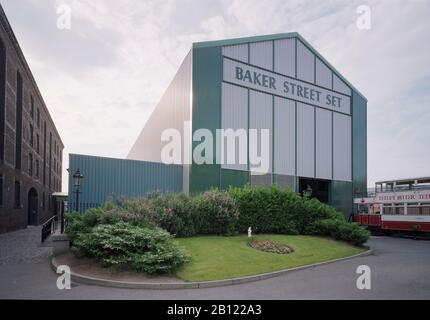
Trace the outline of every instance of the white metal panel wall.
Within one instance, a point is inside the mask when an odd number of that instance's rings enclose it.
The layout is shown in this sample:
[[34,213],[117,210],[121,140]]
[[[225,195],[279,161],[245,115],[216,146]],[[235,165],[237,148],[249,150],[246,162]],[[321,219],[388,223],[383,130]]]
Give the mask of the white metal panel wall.
[[288,39],[278,40],[274,42],[274,46],[275,54],[274,52],[275,64],[275,69],[274,71],[291,77],[295,77],[295,71],[296,49],[296,42],[294,38]]
[[265,41],[263,42],[250,43],[250,64],[264,68],[269,70],[273,70],[273,41]]
[[[222,85],[222,129],[231,129],[235,130],[242,129],[248,130],[248,90],[244,88],[224,83]],[[236,170],[247,170],[247,162],[240,164],[239,161],[239,153],[245,151],[239,145],[239,139],[236,139],[235,152],[235,164],[227,164],[227,146],[224,142],[223,155],[223,163],[222,168]],[[246,143],[243,147],[247,148],[247,139]]]
[[295,144],[296,140],[295,133],[296,130],[295,125],[295,102],[291,100],[275,97],[274,106],[274,159],[275,173],[282,175],[295,175]]
[[319,108],[316,108],[316,129],[315,127],[316,132],[315,136],[316,140],[316,178],[325,179],[332,179],[332,112],[330,111]]
[[352,95],[351,89],[346,85],[344,81],[339,78],[336,74],[333,74],[333,90],[347,95],[350,96]]
[[[166,143],[161,141],[161,135],[165,129],[176,128],[183,137],[187,128],[184,128],[184,122],[193,120],[190,117],[191,110],[192,52],[190,51],[182,63],[173,80],[152,113],[127,156],[127,159],[139,160],[155,162],[161,162],[161,152]],[[184,163],[184,154],[192,152],[186,147],[190,144],[184,144],[182,140],[182,159],[181,163]]]
[[[260,144],[261,138],[261,129],[269,129],[269,156],[265,155],[269,160],[269,172],[272,172],[272,129],[273,117],[272,113],[273,107],[273,99],[271,95],[250,90],[250,106],[249,129],[258,129],[258,155],[261,156],[261,148]],[[250,153],[251,149],[251,139],[249,143]],[[253,167],[250,162],[250,170],[252,171]]]
[[297,175],[303,177],[309,177],[313,178],[315,170],[314,163],[315,158],[314,119],[314,107],[298,102],[297,105]]
[[316,58],[316,84],[326,88],[328,89],[332,89],[332,71],[318,58]]
[[333,118],[333,179],[341,181],[351,181],[352,170],[351,168],[352,164],[351,143],[351,117],[337,113],[333,113]]
[[307,82],[314,83],[315,79],[315,68],[314,70],[315,62],[315,56],[301,41],[297,40],[297,78]]
[[222,48],[222,53],[223,55],[240,61],[247,62],[248,62],[248,44],[241,44],[243,45],[238,45],[226,46]]

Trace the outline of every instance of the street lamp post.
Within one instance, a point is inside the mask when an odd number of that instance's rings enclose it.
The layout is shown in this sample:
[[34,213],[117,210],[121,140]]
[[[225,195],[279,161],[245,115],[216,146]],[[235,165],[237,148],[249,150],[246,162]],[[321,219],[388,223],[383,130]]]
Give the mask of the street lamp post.
[[79,198],[81,182],[84,177],[81,173],[79,167],[74,174],[73,176],[75,189],[76,197],[76,211],[80,212],[79,211]]

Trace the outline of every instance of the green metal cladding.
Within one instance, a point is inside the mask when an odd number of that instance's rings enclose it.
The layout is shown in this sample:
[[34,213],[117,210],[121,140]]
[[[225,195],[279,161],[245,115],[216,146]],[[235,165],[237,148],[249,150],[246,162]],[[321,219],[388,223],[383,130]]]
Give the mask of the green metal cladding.
[[76,199],[75,189],[73,185],[73,175],[78,168],[84,176],[80,190],[81,192],[79,202],[83,204],[101,204],[111,197],[134,197],[143,196],[154,191],[167,192],[182,192],[182,166],[140,161],[109,158],[74,154],[69,154],[69,203],[74,204]]
[[[216,130],[221,127],[221,94],[222,72],[222,62],[221,47],[208,47],[206,48],[193,48],[192,83],[193,98],[192,117],[192,133],[201,128],[209,129],[215,138]],[[191,167],[190,178],[190,185],[189,189],[191,193],[204,191],[212,187],[220,185],[221,166],[217,164],[207,165],[198,165],[193,163]],[[193,149],[200,142],[192,142]],[[214,152],[214,163],[216,163],[216,156]]]

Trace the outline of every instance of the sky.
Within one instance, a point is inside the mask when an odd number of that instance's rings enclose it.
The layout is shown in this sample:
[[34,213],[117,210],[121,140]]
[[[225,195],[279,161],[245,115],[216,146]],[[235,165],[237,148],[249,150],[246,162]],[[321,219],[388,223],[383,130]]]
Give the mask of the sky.
[[[379,180],[425,176],[430,176],[430,21],[430,1],[424,0],[288,0],[44,0],[0,0],[35,78],[47,106],[65,145],[64,155],[63,190],[67,191],[68,153],[76,153],[125,158],[152,111],[173,77],[193,42],[297,31],[368,99],[368,186]],[[370,10],[370,29],[357,28],[357,20],[364,14],[356,12],[360,5],[367,5]],[[65,4],[71,9],[70,29],[57,27]]]

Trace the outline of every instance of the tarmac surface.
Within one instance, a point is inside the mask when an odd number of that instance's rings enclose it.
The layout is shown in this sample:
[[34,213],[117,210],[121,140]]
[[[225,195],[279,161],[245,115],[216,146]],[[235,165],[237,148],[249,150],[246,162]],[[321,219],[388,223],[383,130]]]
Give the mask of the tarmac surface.
[[[208,299],[219,300],[242,299],[430,299],[430,241],[382,237],[372,237],[367,244],[374,249],[373,254],[292,272],[282,276],[250,283],[222,287],[199,289],[156,290],[124,289],[93,286],[73,283],[71,290],[59,290],[56,285],[58,275],[51,269],[49,259],[50,247],[40,246],[40,227],[31,227],[20,231],[0,235],[0,299],[166,299]],[[362,265],[369,266],[371,273],[371,290],[359,290],[356,284],[358,276],[357,268]]]

